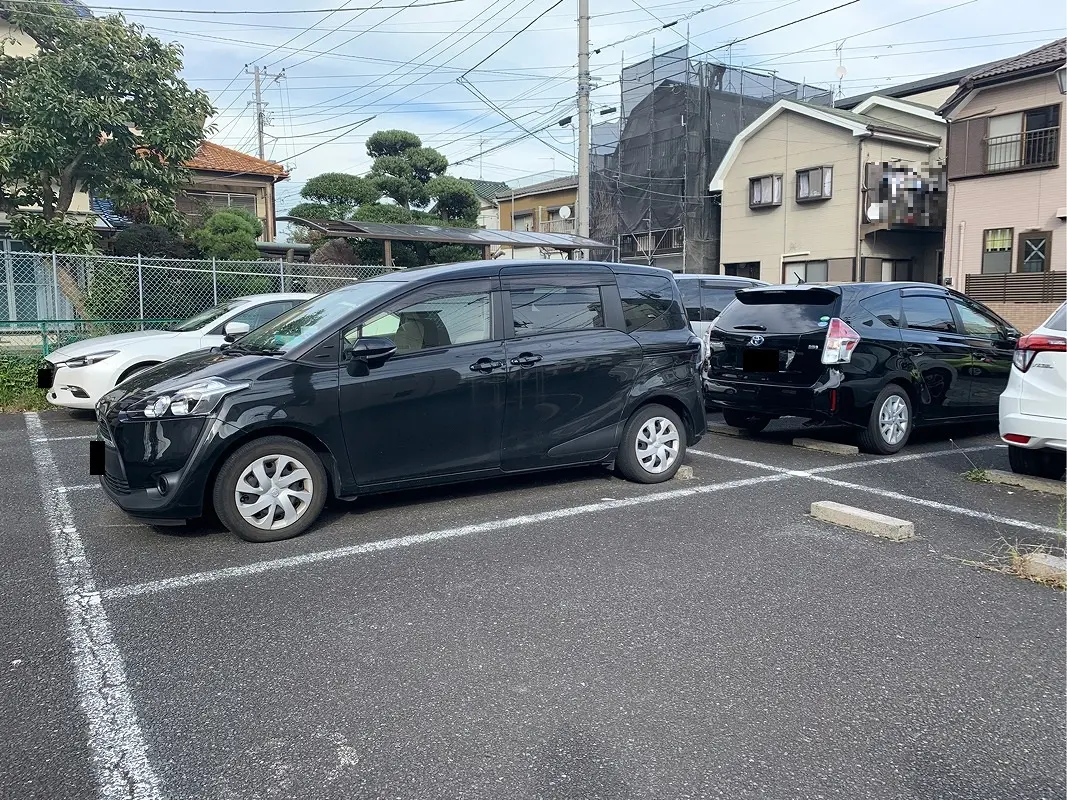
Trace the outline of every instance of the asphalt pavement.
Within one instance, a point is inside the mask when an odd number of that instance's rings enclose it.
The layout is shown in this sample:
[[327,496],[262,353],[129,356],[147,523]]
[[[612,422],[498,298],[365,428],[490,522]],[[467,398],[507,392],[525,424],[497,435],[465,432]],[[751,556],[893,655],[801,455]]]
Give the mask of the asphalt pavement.
[[[157,530],[130,520],[106,500],[87,471],[91,421],[48,411],[34,417],[0,416],[0,444],[8,501],[0,521],[7,602],[0,607],[0,718],[6,746],[0,757],[0,797],[25,798],[488,798],[589,799],[670,798],[1060,798],[1065,794],[1065,594],[994,571],[1007,547],[1063,546],[1059,498],[964,479],[970,468],[1009,468],[993,428],[944,428],[919,435],[899,457],[838,456],[790,447],[793,435],[847,440],[847,430],[806,430],[786,419],[753,441],[709,434],[688,458],[694,478],[638,487],[597,470],[576,470],[333,505],[305,536],[272,545],[252,545],[212,526]],[[814,500],[833,500],[914,521],[918,538],[896,544],[813,520],[806,513]]]

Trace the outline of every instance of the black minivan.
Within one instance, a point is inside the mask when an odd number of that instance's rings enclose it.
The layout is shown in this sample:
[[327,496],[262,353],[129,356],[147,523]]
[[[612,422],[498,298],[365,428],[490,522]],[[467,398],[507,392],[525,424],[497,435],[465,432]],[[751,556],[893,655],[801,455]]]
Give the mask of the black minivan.
[[135,376],[102,398],[96,409],[104,453],[101,481],[108,496],[129,514],[158,522],[191,520],[211,506],[226,527],[248,541],[274,541],[297,535],[313,523],[329,494],[346,500],[360,495],[576,465],[606,464],[638,483],[670,480],[680,466],[687,446],[701,439],[706,427],[699,376],[700,342],[687,325],[677,285],[667,270],[618,264],[498,261],[418,268],[376,277],[314,298],[226,346],[180,357]]
[[938,285],[899,283],[861,283],[834,285],[809,284],[740,290],[709,331],[703,384],[707,401],[723,411],[726,424],[757,433],[776,417],[796,416],[818,421],[842,422],[858,427],[861,445],[868,451],[889,454],[903,449],[915,424],[996,417],[999,397],[1006,385],[1019,332],[992,311],[969,298]]

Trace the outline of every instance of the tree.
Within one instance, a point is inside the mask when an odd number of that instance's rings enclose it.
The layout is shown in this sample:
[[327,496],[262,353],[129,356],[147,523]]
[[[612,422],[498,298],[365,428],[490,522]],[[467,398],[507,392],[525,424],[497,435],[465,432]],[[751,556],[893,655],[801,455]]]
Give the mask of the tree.
[[[38,50],[30,55],[11,55],[0,46],[0,108],[4,108],[4,135],[0,135],[0,209],[10,214],[14,233],[37,249],[68,248],[75,244],[62,227],[79,227],[68,216],[74,195],[80,188],[112,199],[118,208],[142,205],[148,208],[151,222],[180,225],[174,197],[190,178],[184,163],[195,155],[204,135],[204,122],[215,111],[204,92],[191,89],[178,75],[183,65],[180,45],[165,44],[119,16],[79,20],[66,5],[44,2],[18,2],[7,14],[10,22],[37,42]],[[26,213],[25,207],[40,207],[40,213]]]
[[457,222],[476,223],[480,206],[479,200],[472,186],[468,181],[450,176],[439,176],[428,182],[427,188],[430,195],[435,201],[435,211],[442,220],[449,222]]
[[308,180],[300,192],[302,198],[310,202],[298,204],[290,210],[289,215],[307,219],[347,219],[361,205],[378,202],[382,194],[372,182],[359,176],[343,173],[324,173]]
[[312,254],[309,261],[315,264],[330,264],[353,265],[358,263],[358,257],[351,244],[348,240],[340,238],[331,238],[320,245]]
[[448,160],[436,150],[423,147],[421,139],[413,133],[397,130],[375,132],[366,142],[367,153],[374,159],[370,172],[370,181],[380,193],[404,208],[427,206],[432,198],[427,186],[433,179],[445,173],[448,166]]
[[256,243],[263,230],[263,226],[259,219],[243,209],[227,208],[218,210],[205,219],[202,226],[190,232],[188,237],[198,248],[203,256],[221,260],[244,261],[259,260],[259,253]]
[[193,257],[189,246],[170,230],[162,226],[146,225],[131,225],[116,235],[112,244],[114,254],[118,256],[131,257],[142,256],[187,259]]

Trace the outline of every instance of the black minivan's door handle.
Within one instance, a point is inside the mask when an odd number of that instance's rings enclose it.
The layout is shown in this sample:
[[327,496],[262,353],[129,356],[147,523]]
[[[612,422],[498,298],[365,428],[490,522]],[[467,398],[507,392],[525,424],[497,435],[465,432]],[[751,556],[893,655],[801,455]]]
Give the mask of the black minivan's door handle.
[[470,370],[478,372],[489,373],[496,369],[500,368],[504,366],[504,362],[494,360],[487,358],[483,358],[470,365]]
[[925,350],[921,347],[915,346],[905,347],[905,352],[910,355],[915,356],[920,356],[924,354]]
[[517,366],[531,366],[544,359],[541,355],[528,353],[523,353],[511,360],[510,364]]

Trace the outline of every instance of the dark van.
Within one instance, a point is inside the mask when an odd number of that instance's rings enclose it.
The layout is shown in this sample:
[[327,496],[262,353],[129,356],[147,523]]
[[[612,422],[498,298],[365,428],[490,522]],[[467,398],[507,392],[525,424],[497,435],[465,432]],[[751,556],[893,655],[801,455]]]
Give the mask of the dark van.
[[576,465],[606,464],[637,483],[657,483],[673,477],[689,445],[701,439],[706,427],[699,377],[700,342],[687,325],[677,285],[668,271],[648,267],[560,262],[482,262],[406,270],[364,281],[312,299],[223,348],[182,356],[138,375],[103,397],[96,409],[104,452],[103,488],[115,503],[134,516],[160,521],[191,519],[212,506],[225,526],[246,540],[264,542],[296,536],[314,522],[329,494],[346,500],[367,494]]
[[757,433],[776,417],[796,416],[857,426],[863,448],[875,453],[895,453],[905,446],[915,424],[995,417],[999,398],[1006,385],[1019,332],[987,307],[953,291],[933,284],[861,283],[853,284],[780,286],[740,290],[709,331],[704,383],[706,399],[722,411],[727,424]]

